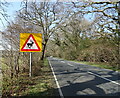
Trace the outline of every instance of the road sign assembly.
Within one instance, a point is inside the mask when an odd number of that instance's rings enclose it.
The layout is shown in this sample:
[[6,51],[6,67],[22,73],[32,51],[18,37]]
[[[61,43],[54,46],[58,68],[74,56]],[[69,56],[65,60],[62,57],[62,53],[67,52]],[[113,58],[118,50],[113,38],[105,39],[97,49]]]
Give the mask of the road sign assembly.
[[42,34],[40,33],[20,33],[20,52],[41,52],[42,50]]

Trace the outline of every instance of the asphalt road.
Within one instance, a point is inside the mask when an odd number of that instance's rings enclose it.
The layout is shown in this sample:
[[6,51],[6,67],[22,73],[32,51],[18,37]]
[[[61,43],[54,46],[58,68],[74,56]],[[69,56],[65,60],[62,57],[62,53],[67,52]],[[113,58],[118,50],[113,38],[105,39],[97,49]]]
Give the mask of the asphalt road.
[[60,59],[51,57],[48,58],[48,59],[56,82],[60,96],[62,97],[69,96],[113,96],[115,98],[116,96],[120,98],[119,96],[120,94],[120,73],[118,72],[113,71],[100,68],[91,66],[89,65],[85,65],[78,63],[73,62]]

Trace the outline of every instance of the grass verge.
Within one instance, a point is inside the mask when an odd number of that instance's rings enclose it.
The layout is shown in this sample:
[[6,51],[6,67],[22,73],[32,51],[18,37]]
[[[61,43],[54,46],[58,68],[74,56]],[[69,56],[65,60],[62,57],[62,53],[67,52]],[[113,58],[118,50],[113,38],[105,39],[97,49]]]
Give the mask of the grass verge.
[[[23,74],[23,75],[20,76],[16,79],[15,77],[13,80],[9,80],[5,82],[7,83],[4,83],[3,98],[6,97],[10,97],[14,96],[15,97],[26,97],[24,98],[29,97],[27,98],[31,97],[30,98],[34,97],[32,98],[36,97],[40,97],[40,98],[44,96],[45,97],[54,96],[55,85],[52,84],[56,84],[54,82],[54,80],[51,70],[49,66],[48,60],[46,58],[43,63],[41,64],[43,64],[42,67],[35,67],[36,68],[35,72],[36,72],[39,74],[37,76],[36,73],[35,74],[34,76],[34,72],[32,76],[33,77],[28,77],[28,76]],[[36,65],[39,66],[41,65]],[[32,66],[34,67],[34,65]]]
[[49,66],[48,61],[49,60],[45,59],[43,65],[45,66],[42,67],[40,71],[41,75],[33,77],[32,76],[32,80],[34,83],[33,84],[35,85],[31,85],[24,91],[26,92],[21,92],[21,95],[24,96],[40,96],[38,97],[43,96],[53,96],[54,89],[53,82],[54,80],[52,75],[51,70]]

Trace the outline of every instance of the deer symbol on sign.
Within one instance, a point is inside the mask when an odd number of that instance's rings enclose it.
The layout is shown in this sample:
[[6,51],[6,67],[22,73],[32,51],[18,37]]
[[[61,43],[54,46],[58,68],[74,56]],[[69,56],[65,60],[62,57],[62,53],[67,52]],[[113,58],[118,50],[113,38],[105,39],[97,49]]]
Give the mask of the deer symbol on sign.
[[31,39],[29,44],[28,42],[27,44],[28,48],[31,48],[33,45],[34,43]]

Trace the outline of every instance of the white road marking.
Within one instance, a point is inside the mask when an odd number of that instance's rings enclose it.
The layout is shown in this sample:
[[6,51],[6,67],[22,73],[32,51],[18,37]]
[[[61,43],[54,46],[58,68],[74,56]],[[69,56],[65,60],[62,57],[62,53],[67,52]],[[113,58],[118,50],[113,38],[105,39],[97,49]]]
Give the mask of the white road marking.
[[59,84],[55,74],[52,66],[49,60],[48,60],[53,74],[57,87],[61,98],[64,98],[62,91]]
[[68,63],[66,63],[70,66],[74,66],[72,64]]
[[92,74],[96,76],[106,80],[118,85],[120,85],[120,84],[116,82],[111,80],[104,77],[101,77],[101,76],[91,72],[87,72],[90,74]]
[[65,63],[65,61],[60,61],[63,63]]
[[[80,62],[70,61],[69,62],[77,64],[82,64]],[[112,69],[111,69],[104,69],[102,70],[113,71]],[[116,71],[114,72],[119,73],[119,71]],[[81,65],[85,65],[87,64],[83,64]],[[90,65],[89,64],[89,66],[90,66]]]

